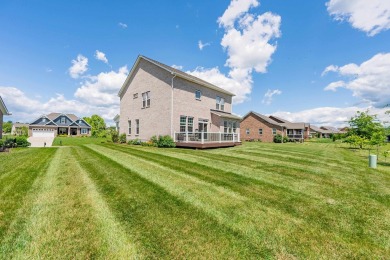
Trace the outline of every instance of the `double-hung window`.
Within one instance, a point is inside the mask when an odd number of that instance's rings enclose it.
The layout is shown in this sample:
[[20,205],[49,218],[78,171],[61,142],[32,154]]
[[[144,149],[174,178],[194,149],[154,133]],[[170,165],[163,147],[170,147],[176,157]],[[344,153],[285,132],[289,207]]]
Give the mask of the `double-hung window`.
[[260,128],[258,131],[259,131],[259,135],[262,135],[263,133],[263,129]]
[[276,135],[276,128],[272,128],[272,134],[275,135]]
[[150,91],[142,93],[142,108],[145,108],[150,107],[151,102],[150,97],[151,99]]
[[232,127],[232,132],[235,133],[236,133],[236,131],[238,123],[237,122],[233,122]]
[[180,116],[180,132],[184,133],[185,132],[193,133],[194,127],[193,129],[194,123],[194,118],[189,116]]
[[228,121],[224,121],[224,133],[228,133]]
[[224,98],[217,96],[216,99],[216,110],[219,110],[224,111],[224,106],[225,102]]
[[201,100],[201,96],[202,94],[200,90],[196,90],[195,92],[195,96],[196,100]]
[[60,122],[61,124],[65,124],[66,122],[66,118],[65,117],[61,117]]
[[131,135],[131,120],[128,120],[128,134]]
[[136,124],[136,135],[139,135],[140,129],[140,124],[139,119],[137,119],[135,120]]
[[88,134],[88,129],[84,128],[81,129],[81,134]]
[[246,134],[249,135],[250,133],[250,129],[248,127],[246,130]]

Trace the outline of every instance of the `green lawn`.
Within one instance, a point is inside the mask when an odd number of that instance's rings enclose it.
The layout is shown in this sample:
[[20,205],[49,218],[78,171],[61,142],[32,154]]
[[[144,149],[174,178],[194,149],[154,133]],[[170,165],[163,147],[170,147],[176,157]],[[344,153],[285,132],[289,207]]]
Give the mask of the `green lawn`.
[[78,146],[86,144],[98,144],[107,142],[108,140],[107,138],[89,137],[56,137],[54,140],[52,145],[55,146]]
[[390,255],[390,165],[380,161],[377,169],[368,169],[367,151],[352,150],[335,143],[275,144],[249,143],[233,148],[206,150],[170,149],[112,144],[96,141],[82,146],[81,141],[65,143],[70,147],[26,149],[0,155],[0,259],[77,258],[125,259],[130,258],[203,258],[207,259],[224,258],[275,258],[279,259],[302,258],[357,258],[384,259]]

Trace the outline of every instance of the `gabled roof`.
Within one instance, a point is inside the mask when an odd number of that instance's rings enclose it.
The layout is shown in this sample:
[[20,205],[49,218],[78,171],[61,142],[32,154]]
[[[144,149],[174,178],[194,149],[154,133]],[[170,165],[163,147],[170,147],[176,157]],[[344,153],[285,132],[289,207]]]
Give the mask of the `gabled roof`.
[[119,122],[120,116],[118,113],[113,119],[114,122]]
[[17,123],[13,123],[13,127],[17,128],[18,127],[27,127],[30,125],[26,123],[22,123],[16,122]]
[[246,114],[243,118],[244,119],[251,114],[253,114],[258,117],[267,122],[274,125],[280,126],[280,123],[279,123],[268,117],[264,115],[257,113],[253,111],[250,111],[250,112]]
[[47,115],[43,115],[33,121],[30,125],[33,125],[33,123],[40,119],[44,117],[48,119],[48,121],[45,125],[44,123],[45,126],[52,125],[58,126],[54,121],[61,116],[65,116],[69,118],[71,122],[67,125],[70,126],[75,125],[86,128],[84,127],[86,126],[81,126],[76,122],[80,120],[84,122],[87,126],[91,128],[91,127],[84,119],[80,118],[73,114],[55,113],[51,113]]
[[198,84],[203,86],[220,92],[231,96],[235,96],[235,94],[221,88],[201,79],[179,70],[169,66],[162,63],[146,57],[142,55],[139,55],[131,70],[121,88],[118,94],[118,96],[122,96],[123,92],[125,91],[126,87],[129,83],[129,81],[133,74],[135,70],[135,69],[140,61],[142,59],[155,65],[167,71],[173,75],[187,80]]
[[240,120],[241,120],[241,117],[234,115],[230,113],[219,111],[218,111],[211,109],[211,113],[223,118],[233,119]]
[[0,95],[0,110],[2,111],[3,115],[11,115],[11,114],[8,110],[4,102],[1,97]]
[[268,117],[275,121],[279,123],[292,123],[289,121],[276,116],[272,115]]
[[[28,125],[35,125],[39,126],[37,125],[41,126],[48,125],[46,124],[53,123],[55,125],[56,125],[52,120],[45,115],[43,115],[37,118]],[[33,124],[42,118],[44,118],[48,119],[48,122],[44,124]]]

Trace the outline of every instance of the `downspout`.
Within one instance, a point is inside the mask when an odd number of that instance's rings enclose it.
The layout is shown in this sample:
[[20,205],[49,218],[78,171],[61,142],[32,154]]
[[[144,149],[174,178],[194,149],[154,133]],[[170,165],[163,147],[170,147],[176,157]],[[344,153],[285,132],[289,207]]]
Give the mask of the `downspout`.
[[174,92],[173,81],[176,76],[177,75],[172,72],[171,74],[173,75],[172,79],[171,80],[171,135],[172,139],[175,139],[173,129],[173,106],[174,102],[173,104]]

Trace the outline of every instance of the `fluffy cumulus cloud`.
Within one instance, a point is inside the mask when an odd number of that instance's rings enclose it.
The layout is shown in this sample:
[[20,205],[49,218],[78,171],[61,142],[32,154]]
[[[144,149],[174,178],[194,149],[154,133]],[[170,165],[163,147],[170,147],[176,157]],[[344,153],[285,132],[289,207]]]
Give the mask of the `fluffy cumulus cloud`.
[[79,88],[75,91],[74,98],[69,99],[62,94],[57,94],[47,100],[43,101],[38,97],[32,97],[19,89],[14,87],[10,87],[0,86],[0,94],[6,102],[7,107],[13,114],[11,120],[22,122],[30,122],[40,115],[55,112],[73,113],[79,116],[88,116],[92,114],[99,114],[109,123],[119,111],[119,99],[117,94],[126,78],[128,71],[127,67],[123,66],[117,71],[102,72],[95,76],[89,76],[84,78]]
[[262,101],[263,104],[269,105],[271,104],[273,100],[273,96],[283,94],[281,93],[283,92],[278,89],[273,90],[269,89],[268,89],[264,96],[263,100]]
[[369,108],[370,114],[377,114],[379,119],[384,122],[389,120],[389,116],[385,114],[386,108],[364,107],[366,108],[358,107],[348,107],[344,108],[332,107],[318,107],[320,108],[311,109],[295,112],[284,112],[282,111],[274,113],[273,115],[281,117],[293,122],[308,122],[313,125],[320,126],[332,126],[339,127],[348,126],[348,121],[355,115],[357,111],[365,111]]
[[78,78],[88,70],[88,58],[84,57],[83,55],[79,54],[76,59],[71,61],[72,65],[69,69],[69,75],[73,78]]
[[173,64],[175,65],[170,66],[176,69],[181,70],[183,69],[183,66],[181,65],[177,65]]
[[210,46],[210,43],[203,43],[200,39],[198,42],[198,47],[200,50],[204,50],[202,49],[208,46]]
[[[219,25],[224,31],[224,35],[221,42],[222,47],[226,50],[228,56],[225,65],[230,69],[226,76],[217,67],[209,69],[199,68],[189,73],[215,84],[232,92],[236,95],[233,100],[235,104],[244,102],[250,93],[253,85],[252,76],[252,72],[267,73],[267,67],[271,61],[272,54],[276,51],[277,46],[275,39],[281,36],[280,30],[281,16],[269,12],[259,15],[252,14],[249,9],[259,6],[258,0],[232,0],[229,6],[218,20]],[[217,84],[217,82],[224,82],[225,84]]]
[[367,102],[371,105],[377,107],[382,107],[390,104],[390,53],[380,53],[359,65],[352,63],[340,67],[332,65],[334,69],[333,71],[339,74],[345,80],[336,81],[331,83],[325,87],[325,90],[335,91],[339,88],[344,88],[352,91],[354,97],[358,97]]
[[117,72],[113,71],[100,73],[96,76],[90,77],[85,80],[82,84],[82,86],[77,89],[75,93],[75,97],[89,104],[93,105],[108,106],[115,105],[119,105],[119,100],[117,95],[128,74],[128,70],[126,66],[120,68]]
[[343,21],[346,20],[355,28],[365,32],[370,36],[374,36],[382,31],[388,30],[390,27],[390,1],[386,0],[331,0],[326,3],[329,14],[333,16],[337,20]]
[[102,61],[107,64],[108,63],[108,59],[106,57],[105,53],[102,52],[98,50],[96,50],[95,54],[95,58],[98,60]]

